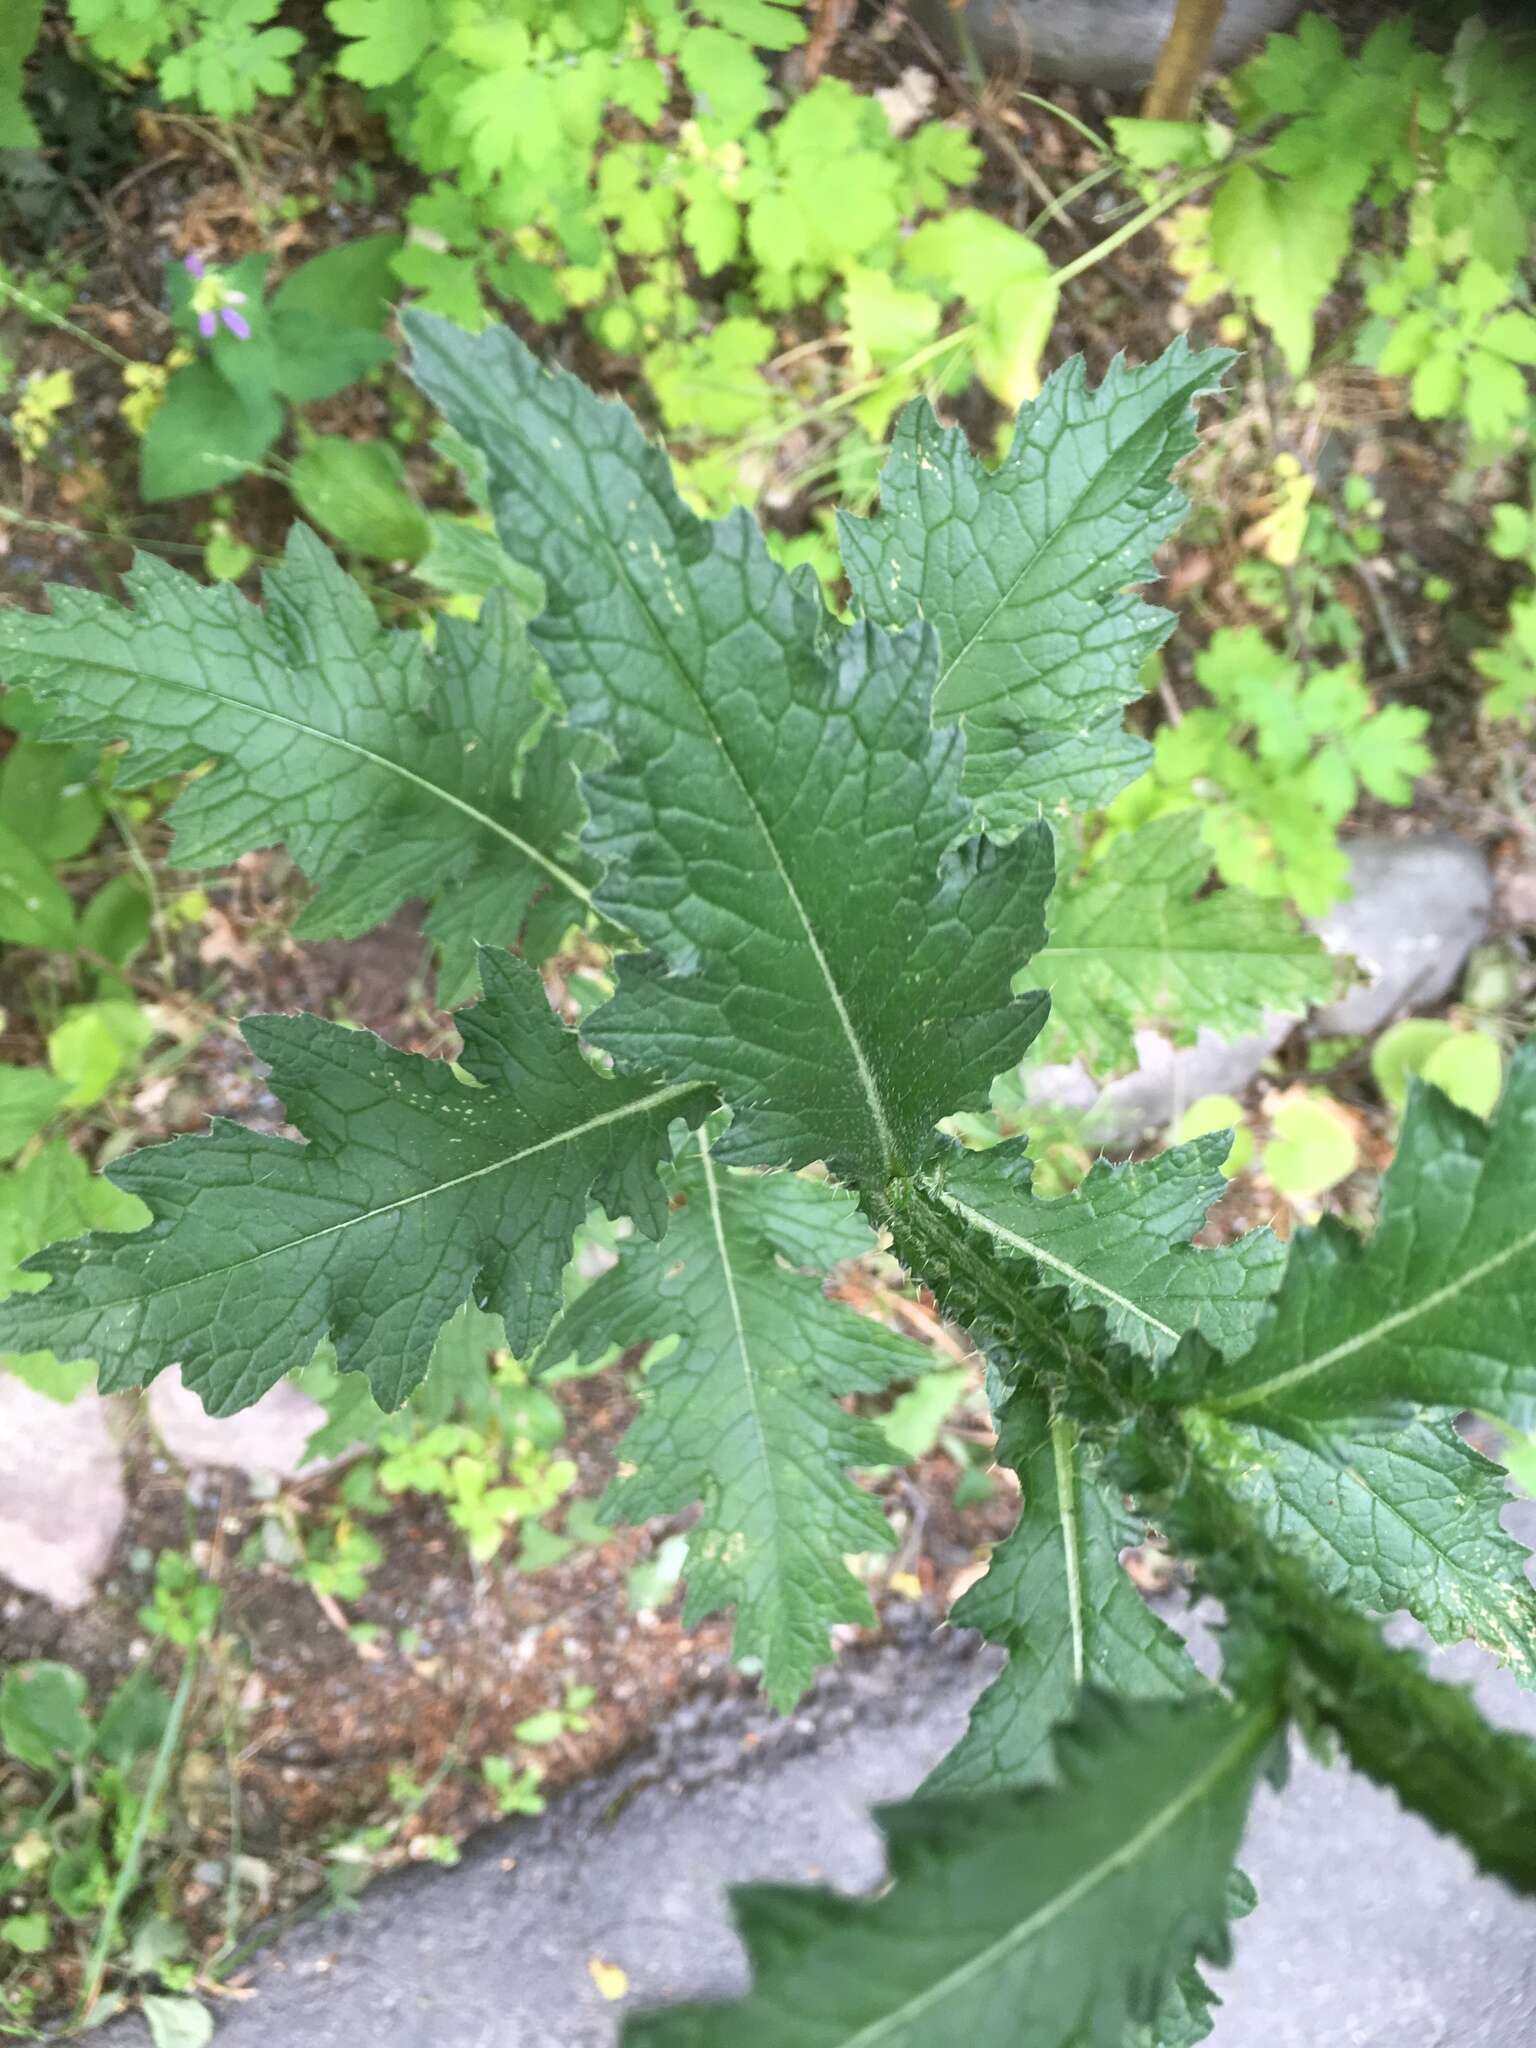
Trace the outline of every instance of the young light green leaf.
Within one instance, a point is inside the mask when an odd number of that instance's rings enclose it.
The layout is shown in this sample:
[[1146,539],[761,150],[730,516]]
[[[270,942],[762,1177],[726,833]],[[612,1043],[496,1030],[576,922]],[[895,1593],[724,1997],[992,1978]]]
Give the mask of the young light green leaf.
[[238,479],[258,464],[284,428],[284,407],[270,390],[259,385],[241,392],[224,379],[209,358],[200,358],[175,372],[151,421],[142,446],[140,492],[146,503],[202,494]]
[[319,436],[302,449],[289,471],[288,485],[301,509],[345,548],[385,561],[417,562],[431,545],[431,531],[424,511],[409,489],[400,455],[388,441],[356,441],[344,436]]
[[614,759],[586,780],[594,815],[586,842],[607,868],[595,900],[654,952],[623,964],[617,997],[588,1027],[626,1071],[711,1080],[735,1111],[719,1155],[736,1163],[801,1165],[819,1157],[848,1177],[882,1177],[926,1154],[940,1116],[985,1102],[990,1081],[1035,1036],[1044,1005],[1008,1000],[1008,978],[1036,946],[1052,857],[1044,827],[1005,850],[963,840],[971,817],[960,794],[961,736],[928,723],[935,643],[922,629],[892,641],[869,627],[837,629],[810,576],[785,577],[744,513],[709,527],[681,504],[661,451],[645,443],[626,409],[601,403],[572,378],[548,375],[509,331],[472,336],[420,315],[410,320],[417,381],[489,461],[493,504],[504,545],[546,579],[550,607],[531,629],[579,728],[601,734]]
[[60,1109],[70,1092],[70,1083],[52,1073],[9,1065],[0,1065],[0,1160],[11,1161]]
[[1277,1717],[1268,1706],[1233,1710],[1216,1701],[1123,1705],[1089,1693],[1074,1722],[1057,1733],[1058,1784],[964,1800],[926,1797],[879,1812],[895,1884],[873,1902],[779,1887],[749,1887],[733,1894],[737,1921],[758,1973],[753,1991],[737,2004],[692,2007],[632,2020],[623,2035],[625,2048],[920,2048],[961,2038],[978,2048],[1123,2048],[1129,2027],[1155,2021],[1170,1989],[1196,1954],[1225,1961],[1230,1870],[1256,1780],[1274,1745]]
[[74,1668],[54,1661],[11,1665],[0,1682],[0,1747],[31,1770],[50,1771],[84,1759],[92,1745],[93,1727],[85,1711],[87,1686],[83,1677]]
[[1027,970],[1028,982],[1051,992],[1054,1048],[1079,1055],[1093,1071],[1110,1071],[1134,1064],[1133,1024],[1166,1023],[1188,1036],[1204,1025],[1229,1038],[1260,1029],[1265,1010],[1300,1013],[1331,996],[1335,972],[1321,943],[1301,929],[1285,905],[1230,888],[1201,893],[1212,869],[1198,811],[1181,811],[1155,820],[1116,839],[1103,857],[1065,885],[1053,902],[1049,943]]
[[937,718],[963,717],[969,742],[963,784],[993,835],[1016,833],[1029,819],[1100,806],[1135,778],[1150,757],[1146,743],[1122,730],[1119,714],[1142,690],[1140,666],[1172,629],[1172,615],[1146,604],[1127,587],[1154,577],[1153,552],[1182,518],[1186,501],[1171,481],[1173,468],[1195,445],[1194,401],[1216,388],[1233,356],[1226,350],[1191,351],[1180,338],[1152,365],[1132,368],[1119,357],[1094,391],[1080,357],[1053,373],[1038,398],[1022,409],[1009,454],[990,472],[972,452],[961,430],[940,428],[925,401],[908,407],[897,427],[874,518],[840,520],[844,559],[856,601],[867,618],[891,629],[925,618],[940,636],[941,664],[934,705]]
[[[50,1243],[87,1231],[131,1231],[142,1227],[149,1214],[138,1200],[91,1172],[85,1160],[60,1138],[34,1150],[24,1163],[0,1174],[0,1296],[35,1291],[46,1284],[42,1275],[27,1270],[23,1262]],[[45,1348],[25,1353],[0,1349],[0,1369],[11,1372],[35,1390],[63,1403],[71,1402],[95,1378],[95,1361],[66,1351],[61,1359]]]
[[502,1315],[513,1350],[529,1352],[559,1307],[561,1272],[591,1200],[659,1235],[666,1211],[655,1176],[674,1116],[696,1121],[712,1106],[707,1089],[608,1080],[589,1065],[550,1011],[537,975],[521,963],[490,951],[481,956],[487,996],[461,1015],[463,1080],[448,1062],[399,1053],[371,1036],[308,1016],[251,1019],[244,1029],[307,1143],[302,1145],[217,1122],[209,1135],[144,1149],[113,1166],[111,1179],[149,1205],[154,1221],[133,1236],[95,1234],[38,1255],[25,1270],[52,1276],[51,1286],[0,1309],[0,1344],[97,1357],[104,1391],[141,1384],[174,1360],[213,1415],[245,1408],[331,1336],[341,1369],[365,1371],[380,1406],[397,1407],[424,1374],[440,1329],[467,1299]]
[[839,1398],[925,1373],[931,1361],[922,1347],[825,1296],[820,1280],[785,1267],[827,1263],[873,1244],[850,1199],[822,1182],[728,1171],[701,1145],[684,1159],[672,1181],[673,1211],[663,1248],[625,1243],[617,1266],[593,1283],[549,1336],[545,1356],[595,1358],[611,1345],[676,1335],[682,1342],[653,1367],[644,1386],[642,1412],[618,1451],[633,1473],[615,1483],[598,1512],[630,1521],[681,1511],[701,1499],[704,1512],[689,1536],[686,1621],[736,1604],[736,1654],[761,1660],[768,1696],[783,1709],[793,1705],[828,1652],[829,1627],[873,1620],[869,1599],[844,1562],[846,1555],[890,1547],[888,1523],[877,1501],[847,1480],[848,1468],[888,1463],[892,1452],[876,1428],[847,1414]]
[[1051,1417],[1044,1397],[1024,1385],[1011,1392],[999,1417],[998,1459],[1018,1473],[1022,1495],[1019,1519],[1011,1535],[994,1553],[986,1574],[955,1606],[950,1621],[977,1630],[1009,1651],[1009,1663],[973,1708],[967,1731],[925,1782],[924,1795],[991,1794],[1048,1780],[1052,1766],[1052,1730],[1071,1716],[1084,1685],[1133,1700],[1175,1699],[1199,1685],[1198,1674],[1178,1638],[1150,1611],[1120,1564],[1120,1552],[1136,1536],[1116,1494],[1101,1482],[1071,1423]]
[[513,943],[537,892],[557,893],[569,917],[580,917],[590,897],[575,835],[580,819],[571,736],[546,725],[537,664],[505,599],[492,597],[476,625],[444,618],[431,653],[418,634],[381,629],[363,592],[304,527],[294,527],[283,563],[267,576],[262,610],[228,586],[206,587],[146,556],[127,577],[131,608],[92,593],[56,588],[51,616],[11,609],[0,615],[0,665],[46,706],[49,736],[128,743],[117,778],[132,785],[214,759],[171,808],[179,866],[210,867],[280,840],[321,890],[301,927],[311,935],[352,935],[386,919],[407,897],[434,897],[433,929],[494,943]]
[[1396,1157],[1383,1182],[1379,1226],[1366,1243],[1332,1220],[1294,1237],[1284,1277],[1252,1351],[1208,1380],[1201,1405],[1215,1414],[1293,1433],[1298,1425],[1403,1413],[1410,1406],[1452,1412],[1472,1407],[1526,1428],[1536,1419],[1536,1183],[1530,1166],[1536,1141],[1536,1041],[1527,1041],[1512,1061],[1504,1097],[1491,1126],[1457,1109],[1437,1090],[1415,1081]]
[[143,2012],[149,2026],[153,2048],[207,2048],[214,2037],[214,2021],[211,2012],[199,2000],[191,1997],[150,1995],[143,1999]]
[[1349,206],[1336,196],[1332,161],[1319,177],[1274,179],[1248,164],[1239,164],[1224,176],[1211,207],[1211,245],[1215,263],[1271,329],[1293,375],[1300,377],[1312,357],[1315,312],[1335,280],[1349,246]]
[[[0,823],[0,940],[19,945],[68,952],[76,942],[75,905],[48,863],[6,825]],[[27,616],[9,612],[4,616]]]
[[1172,1149],[1155,1159],[1114,1166],[1097,1160],[1079,1189],[1059,1198],[1042,1198],[1032,1191],[1033,1165],[1023,1139],[976,1153],[956,1149],[945,1155],[921,1184],[951,1212],[988,1239],[998,1257],[1032,1261],[1048,1285],[1064,1284],[1073,1306],[1099,1309],[1111,1336],[1145,1358],[1165,1356],[1187,1331],[1197,1330],[1220,1351],[1238,1355],[1252,1343],[1264,1305],[1279,1283],[1287,1248],[1267,1230],[1255,1230],[1221,1248],[1199,1249],[1189,1242],[1226,1186],[1220,1170],[1229,1140],[1220,1132]]

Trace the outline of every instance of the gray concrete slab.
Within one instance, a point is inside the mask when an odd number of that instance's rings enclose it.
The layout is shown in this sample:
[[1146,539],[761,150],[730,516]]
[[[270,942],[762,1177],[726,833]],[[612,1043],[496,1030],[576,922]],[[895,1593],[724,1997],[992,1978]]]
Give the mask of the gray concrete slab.
[[[451,1872],[421,1869],[379,1884],[354,1913],[295,1928],[253,1971],[254,1998],[222,2008],[217,2048],[561,2048],[611,2048],[627,2006],[738,1991],[745,1975],[723,1903],[727,1883],[767,1878],[866,1888],[880,1876],[880,1846],[864,1809],[910,1792],[951,1742],[994,1661],[962,1638],[942,1637],[882,1653],[836,1674],[799,1715],[778,1724],[740,1703],[686,1712],[610,1779],[573,1790],[537,1821],[488,1832]],[[1261,1893],[1260,1910],[1239,1928],[1236,1967],[1223,1974],[1215,2048],[1536,2048],[1536,1908],[1474,1872],[1465,1855],[1353,1773],[1300,1758],[1285,1793],[1261,1795],[1243,1858]],[[1475,1680],[1488,1712],[1536,1734],[1536,1701],[1473,1652],[1439,1658],[1442,1675]],[[622,1968],[630,1990],[622,2007],[602,1997],[592,1963]],[[148,2038],[137,2020],[105,2031],[112,2048],[141,2048]]]

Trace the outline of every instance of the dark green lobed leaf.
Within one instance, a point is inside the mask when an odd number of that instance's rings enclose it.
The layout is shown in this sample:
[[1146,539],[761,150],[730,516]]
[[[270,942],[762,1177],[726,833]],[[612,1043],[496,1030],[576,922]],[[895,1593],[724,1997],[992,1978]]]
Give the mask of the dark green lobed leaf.
[[1252,1350],[1208,1379],[1200,1404],[1214,1414],[1272,1427],[1402,1413],[1408,1408],[1480,1409],[1525,1427],[1536,1420],[1536,1212],[1536,1041],[1527,1041],[1512,1062],[1503,1099],[1490,1126],[1460,1111],[1442,1093],[1415,1080],[1395,1160],[1383,1179],[1379,1226],[1365,1243],[1333,1221],[1295,1236],[1283,1279]]
[[925,1373],[934,1362],[926,1349],[825,1296],[820,1280],[785,1266],[826,1266],[873,1246],[850,1198],[824,1183],[722,1169],[702,1144],[686,1156],[669,1182],[674,1210],[662,1245],[626,1242],[617,1265],[593,1284],[549,1335],[545,1356],[597,1358],[608,1345],[676,1335],[682,1341],[646,1373],[639,1417],[619,1448],[620,1463],[635,1469],[612,1486],[599,1512],[630,1522],[704,1505],[689,1538],[686,1622],[736,1604],[736,1653],[761,1660],[768,1695],[783,1709],[793,1705],[828,1652],[828,1629],[836,1623],[871,1624],[874,1610],[845,1557],[890,1546],[889,1526],[879,1503],[847,1480],[847,1468],[882,1464],[892,1456],[878,1429],[848,1414],[838,1401]]
[[1118,357],[1093,391],[1080,356],[1057,370],[1020,414],[1010,451],[991,471],[973,454],[961,430],[940,428],[925,400],[903,412],[881,480],[880,510],[870,519],[839,518],[844,558],[856,600],[868,618],[891,629],[925,618],[937,630],[943,655],[934,708],[938,718],[964,718],[969,739],[964,785],[993,834],[1012,834],[1036,817],[1099,807],[1142,772],[1150,749],[1120,726],[1122,707],[1142,694],[1141,665],[1172,629],[1172,615],[1146,604],[1127,587],[1155,576],[1153,554],[1187,509],[1171,472],[1195,447],[1194,401],[1217,388],[1233,356],[1226,350],[1191,351],[1181,337],[1153,364],[1134,368]]
[[1177,1698],[1200,1686],[1198,1675],[1179,1639],[1150,1611],[1119,1562],[1122,1548],[1139,1537],[1115,1492],[1100,1480],[1091,1454],[1069,1422],[1051,1417],[1045,1399],[1032,1388],[1013,1389],[999,1415],[998,1459],[1018,1473],[1022,1491],[1018,1524],[993,1555],[985,1576],[958,1601],[949,1618],[1007,1648],[1009,1663],[973,1708],[967,1731],[925,1782],[924,1795],[990,1794],[1048,1780],[1052,1765],[1052,1731],[1072,1714],[1084,1685],[1136,1701]]
[[1443,1644],[1469,1638],[1508,1663],[1521,1682],[1536,1687],[1536,1593],[1527,1574],[1531,1553],[1500,1525],[1510,1494],[1506,1473],[1463,1441],[1447,1413],[1410,1411],[1325,1422],[1274,1415],[1260,1425],[1194,1411],[1185,1423],[1200,1458],[1273,1549],[1297,1559],[1322,1592],[1385,1615],[1406,1608]]
[[666,1209],[656,1176],[675,1116],[697,1122],[713,1104],[708,1090],[609,1080],[590,1066],[548,1007],[538,975],[521,963],[491,952],[481,955],[486,997],[461,1015],[463,1081],[448,1062],[399,1053],[371,1036],[308,1016],[249,1020],[246,1035],[308,1143],[298,1144],[218,1121],[209,1135],[144,1149],[112,1167],[110,1179],[148,1204],[154,1222],[133,1236],[96,1233],[28,1260],[52,1285],[0,1308],[0,1347],[98,1358],[104,1391],[140,1384],[174,1361],[214,1415],[245,1408],[330,1336],[342,1370],[364,1370],[380,1405],[395,1408],[424,1375],[440,1330],[467,1299],[502,1316],[513,1351],[528,1354],[560,1306],[562,1271],[591,1200],[659,1235]]
[[136,784],[214,760],[171,807],[175,862],[184,867],[215,866],[281,841],[321,891],[300,926],[309,935],[352,935],[386,919],[409,897],[433,898],[432,931],[458,949],[453,968],[461,982],[470,942],[513,943],[538,891],[557,893],[567,921],[583,916],[590,890],[576,838],[582,818],[574,773],[579,749],[541,701],[539,666],[505,597],[493,595],[477,624],[444,618],[432,652],[417,633],[382,629],[363,592],[305,527],[292,528],[284,561],[265,577],[262,609],[226,585],[207,586],[142,555],[126,580],[131,608],[96,594],[55,588],[51,615],[0,611],[0,667],[44,704],[48,737],[127,743],[118,778]]
[[632,2020],[623,2033],[626,2048],[916,2048],[956,2039],[987,2048],[1124,2048],[1129,2026],[1154,2022],[1195,1954],[1225,1961],[1231,1865],[1256,1779],[1273,1747],[1278,1717],[1269,1707],[1232,1710],[1216,1701],[1121,1705],[1090,1693],[1073,1724],[1057,1732],[1057,1785],[973,1799],[920,1798],[876,1815],[887,1836],[894,1885],[874,1902],[775,1887],[749,1887],[734,1894],[737,1918],[757,1974],[752,1992],[738,2004],[689,2007]]
[[1016,1140],[979,1152],[949,1150],[920,1185],[965,1224],[985,1237],[1002,1260],[1032,1264],[1046,1285],[1063,1285],[1073,1306],[1100,1310],[1110,1337],[1143,1357],[1162,1358],[1191,1330],[1224,1352],[1241,1353],[1251,1342],[1265,1304],[1279,1283],[1286,1247],[1267,1230],[1256,1230],[1221,1248],[1198,1249],[1190,1241],[1227,1185],[1219,1171],[1228,1140],[1220,1133],[1171,1149],[1152,1160],[1116,1165],[1097,1160],[1080,1187],[1059,1199],[1036,1196],[1026,1140]]
[[893,641],[865,626],[844,633],[827,617],[812,578],[784,576],[745,514],[709,527],[681,504],[665,460],[622,407],[600,402],[573,378],[548,375],[510,332],[471,337],[419,315],[409,321],[417,381],[488,460],[492,500],[504,546],[545,578],[550,606],[532,629],[577,727],[601,734],[614,758],[587,781],[593,815],[586,842],[606,868],[595,900],[653,952],[622,964],[618,994],[589,1030],[626,1070],[711,1081],[735,1111],[720,1156],[736,1163],[801,1164],[824,1158],[838,1173],[871,1182],[923,1157],[944,1114],[985,1103],[991,1077],[1016,1060],[1041,1025],[1043,1002],[1010,999],[1009,980],[1040,941],[1052,853],[1043,827],[1003,851],[979,843],[949,851],[968,832],[958,733],[932,731],[927,711],[937,650],[921,630]]

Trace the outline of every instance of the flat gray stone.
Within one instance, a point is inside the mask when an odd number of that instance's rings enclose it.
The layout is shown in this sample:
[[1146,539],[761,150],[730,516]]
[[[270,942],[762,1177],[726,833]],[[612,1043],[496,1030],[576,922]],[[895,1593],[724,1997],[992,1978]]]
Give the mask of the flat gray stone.
[[1135,1032],[1137,1068],[1100,1088],[1079,1062],[1041,1066],[1027,1074],[1026,1091],[1030,1102],[1081,1112],[1087,1141],[1112,1150],[1175,1124],[1191,1103],[1208,1094],[1241,1094],[1299,1023],[1311,1037],[1373,1034],[1400,1015],[1434,1006],[1455,987],[1469,954],[1488,934],[1493,902],[1493,881],[1487,862],[1477,848],[1454,836],[1434,834],[1400,838],[1366,834],[1347,842],[1353,895],[1309,926],[1336,957],[1352,958],[1366,978],[1340,999],[1315,1011],[1307,1018],[1266,1011],[1262,1031],[1230,1042],[1203,1028],[1192,1045],[1178,1048],[1154,1029]]
[[1312,1035],[1368,1035],[1400,1016],[1433,1006],[1455,987],[1469,953],[1488,933],[1494,887],[1486,859],[1476,847],[1453,835],[1433,834],[1399,838],[1366,834],[1347,842],[1353,895],[1311,925],[1334,954],[1353,956],[1368,979],[1337,1001],[1313,1013],[1309,1028]]
[[[255,1996],[223,2010],[216,2048],[265,2048],[274,2040],[321,2048],[614,2048],[622,2013],[652,2002],[729,1997],[744,1988],[744,1962],[728,1922],[724,1886],[754,1880],[821,1882],[857,1892],[879,1881],[881,1848],[864,1809],[911,1792],[958,1733],[972,1697],[996,1667],[992,1655],[957,1656],[954,1637],[941,1637],[849,1667],[786,1724],[755,1713],[682,1714],[621,1772],[558,1797],[539,1821],[489,1830],[450,1872],[422,1869],[380,1883],[353,1914],[317,1920],[283,1938],[254,1971]],[[1288,1789],[1258,1801],[1241,1859],[1260,1890],[1260,1909],[1236,1929],[1236,1965],[1218,1979],[1223,2000],[1212,2048],[1529,2048],[1536,2039],[1536,1909],[1472,1869],[1463,1852],[1345,1767],[1325,1768],[1298,1751]],[[1536,1697],[1521,1693],[1478,1652],[1438,1657],[1439,1675],[1475,1679],[1489,1712],[1536,1733]],[[593,1962],[623,1970],[629,1997],[609,2004],[593,1979]],[[143,2048],[145,2033],[136,2020],[105,2031],[103,2048]]]
[[127,1511],[119,1447],[108,1424],[109,1404],[88,1391],[66,1405],[40,1394],[9,1373],[0,1371],[0,1577],[68,1612],[86,1605],[109,1559]]
[[327,1418],[323,1407],[287,1380],[280,1381],[252,1407],[227,1418],[210,1418],[196,1394],[184,1385],[178,1368],[162,1373],[151,1385],[147,1398],[150,1420],[163,1445],[179,1463],[190,1469],[221,1468],[237,1470],[249,1476],[292,1480],[302,1470],[312,1473],[326,1469],[324,1463],[303,1464],[304,1445]]
[[1296,1016],[1266,1011],[1264,1031],[1229,1042],[1202,1027],[1192,1045],[1178,1048],[1155,1029],[1139,1029],[1134,1033],[1137,1069],[1099,1089],[1079,1063],[1041,1067],[1030,1074],[1026,1084],[1029,1101],[1085,1112],[1084,1136],[1089,1142],[1111,1149],[1131,1144],[1144,1135],[1174,1125],[1193,1102],[1210,1093],[1241,1094],[1300,1021]]

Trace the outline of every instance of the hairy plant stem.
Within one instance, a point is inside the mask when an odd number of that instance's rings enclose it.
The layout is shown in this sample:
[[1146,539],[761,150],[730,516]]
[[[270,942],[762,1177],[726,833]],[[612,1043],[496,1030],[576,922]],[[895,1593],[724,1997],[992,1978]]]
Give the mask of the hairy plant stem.
[[1275,1541],[1206,1444],[1199,1358],[1186,1371],[1147,1378],[1105,1332],[1098,1312],[1072,1309],[1063,1290],[1025,1259],[999,1259],[980,1235],[919,1180],[902,1178],[865,1201],[873,1220],[890,1232],[896,1253],[952,1317],[972,1330],[1004,1382],[1026,1375],[1051,1403],[1053,1448],[1059,1464],[1079,1432],[1097,1437],[1107,1453],[1105,1474],[1200,1572],[1201,1583],[1227,1607],[1223,1682],[1244,1699],[1282,1696],[1304,1730],[1331,1732],[1357,1767],[1393,1789],[1405,1804],[1468,1845],[1481,1863],[1522,1888],[1536,1887],[1536,1852],[1525,1817],[1536,1803],[1536,1751],[1488,1728],[1464,1694],[1431,1678],[1416,1655],[1387,1646],[1376,1620],[1356,1612],[1322,1586],[1310,1559]]
[[929,1288],[944,1312],[971,1331],[1006,1381],[1023,1373],[1049,1392],[1061,1412],[1099,1423],[1118,1423],[1131,1413],[1127,1394],[1115,1384],[1094,1317],[1072,1310],[1062,1286],[1043,1282],[1025,1260],[999,1260],[985,1240],[917,1180],[901,1178],[865,1200],[872,1222],[890,1233],[895,1251],[913,1275]]

